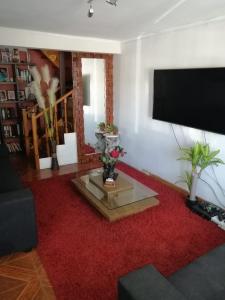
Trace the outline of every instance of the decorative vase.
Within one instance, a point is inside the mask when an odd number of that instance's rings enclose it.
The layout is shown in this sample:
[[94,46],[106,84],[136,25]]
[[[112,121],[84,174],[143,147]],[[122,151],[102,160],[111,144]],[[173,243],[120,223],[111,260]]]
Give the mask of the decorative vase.
[[115,165],[117,164],[104,164],[103,167],[104,171],[103,169],[103,180],[105,183],[106,179],[110,178],[114,180],[115,181],[117,179],[118,175],[119,174],[115,172]]
[[51,153],[52,157],[51,168],[53,170],[57,170],[59,169],[58,158],[57,160],[56,146],[57,144],[55,140],[50,140],[51,144]]
[[196,200],[196,194],[197,188],[198,178],[199,178],[198,174],[193,172],[192,175],[192,183],[190,193],[189,199],[190,201],[195,202]]

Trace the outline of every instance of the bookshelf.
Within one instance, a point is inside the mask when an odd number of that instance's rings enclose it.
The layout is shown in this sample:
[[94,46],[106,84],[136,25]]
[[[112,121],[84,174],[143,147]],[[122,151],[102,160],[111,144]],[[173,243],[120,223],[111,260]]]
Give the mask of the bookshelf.
[[31,64],[28,50],[20,48],[4,48],[0,47],[0,142],[5,144],[10,152],[18,152],[23,150],[23,143],[22,120],[21,111],[22,109],[33,105],[35,99],[31,91],[31,84],[32,78],[29,69],[34,64]]

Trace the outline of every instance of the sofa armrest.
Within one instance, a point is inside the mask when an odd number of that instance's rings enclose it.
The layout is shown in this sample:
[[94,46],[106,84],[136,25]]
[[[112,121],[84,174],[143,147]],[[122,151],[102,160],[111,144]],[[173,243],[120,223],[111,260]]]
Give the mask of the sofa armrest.
[[20,201],[29,199],[33,199],[33,195],[30,189],[28,188],[22,188],[24,189],[20,189],[7,192],[1,193],[0,194],[0,205],[6,205],[12,201]]
[[0,256],[8,254],[13,252],[17,252],[29,250],[37,245],[37,240],[36,219],[34,201],[33,196],[31,190],[26,188],[0,194]]
[[147,265],[147,266],[129,273],[125,276],[121,277],[118,284],[118,299],[121,300],[183,300],[185,299],[181,293],[175,289],[176,288],[151,265]]

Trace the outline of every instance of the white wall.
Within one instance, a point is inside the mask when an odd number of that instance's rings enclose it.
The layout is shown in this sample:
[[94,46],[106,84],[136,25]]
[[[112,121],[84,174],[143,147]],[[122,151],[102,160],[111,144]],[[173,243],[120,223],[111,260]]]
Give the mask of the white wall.
[[[122,55],[115,58],[115,122],[119,125],[121,136],[121,142],[128,152],[125,159],[129,164],[139,169],[145,169],[173,183],[175,183],[183,173],[187,165],[185,162],[178,161],[179,152],[170,124],[152,119],[153,91],[153,70],[157,68],[179,68],[202,67],[217,67],[221,66],[225,67],[225,23],[220,23],[208,24],[187,29],[164,33],[122,43]],[[204,141],[204,136],[202,131],[181,126],[173,125],[181,147],[190,145],[195,141]],[[205,135],[212,148],[221,149],[220,157],[225,161],[225,136],[206,132]],[[215,174],[210,167],[203,177],[215,190],[220,201],[225,205],[225,192],[221,190],[215,182]],[[218,204],[218,200],[206,184],[200,183],[198,189],[198,194],[208,200]],[[216,176],[220,184],[225,188],[225,165],[215,168]]]
[[0,27],[0,37],[1,45],[6,46],[24,47],[28,48],[47,49],[52,49],[70,51],[94,52],[105,53],[121,53],[121,46],[119,41],[96,38],[81,37],[77,36],[59,34],[28,30],[18,29],[12,28]]

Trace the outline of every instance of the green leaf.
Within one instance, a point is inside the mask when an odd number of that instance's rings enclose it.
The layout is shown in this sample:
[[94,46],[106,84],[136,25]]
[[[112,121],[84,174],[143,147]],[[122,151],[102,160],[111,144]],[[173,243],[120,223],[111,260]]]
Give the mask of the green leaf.
[[211,151],[209,145],[198,142],[196,142],[192,147],[186,148],[181,148],[182,155],[179,159],[179,160],[183,160],[190,161],[192,166],[192,171],[196,172],[198,166],[200,168],[199,173],[199,174],[206,168],[210,165],[214,165],[216,166],[219,164],[224,164],[224,162],[220,159],[216,157],[220,151],[221,150]]

